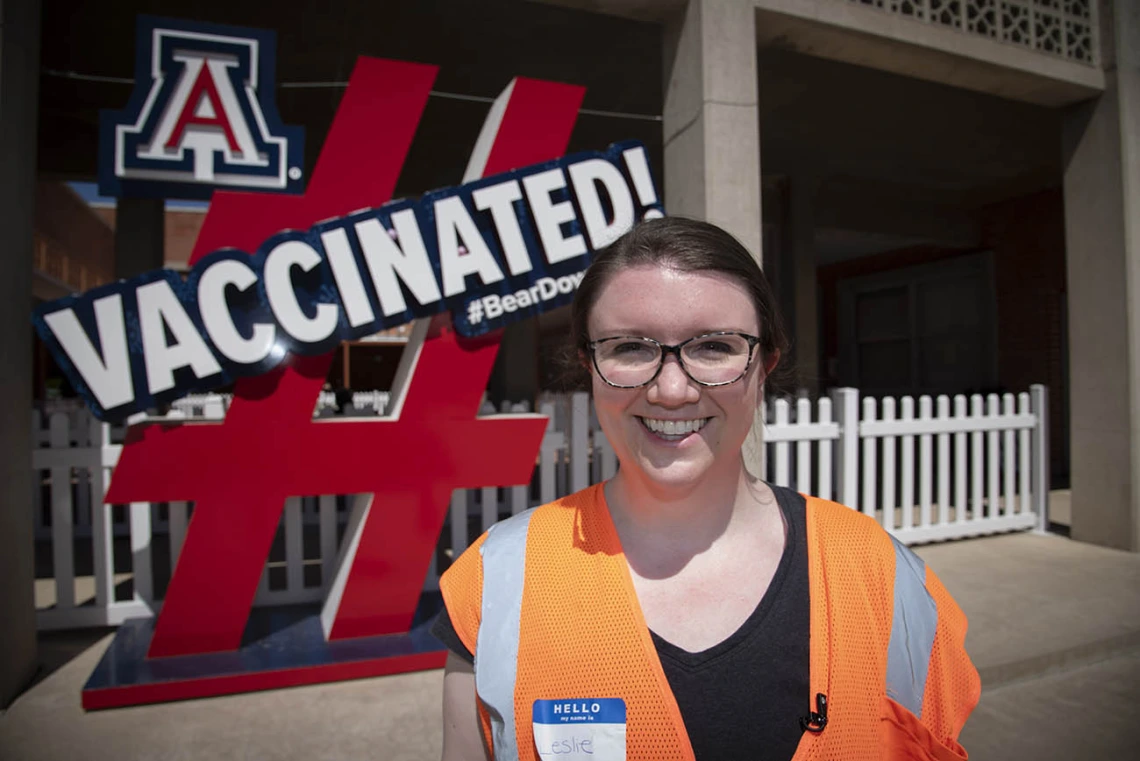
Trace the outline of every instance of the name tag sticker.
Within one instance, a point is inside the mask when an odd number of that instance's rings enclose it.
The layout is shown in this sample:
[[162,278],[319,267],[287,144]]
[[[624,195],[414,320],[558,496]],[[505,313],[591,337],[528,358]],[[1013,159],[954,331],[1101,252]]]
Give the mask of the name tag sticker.
[[533,733],[538,753],[542,761],[626,761],[626,704],[621,698],[577,698],[560,700],[535,700],[532,710]]

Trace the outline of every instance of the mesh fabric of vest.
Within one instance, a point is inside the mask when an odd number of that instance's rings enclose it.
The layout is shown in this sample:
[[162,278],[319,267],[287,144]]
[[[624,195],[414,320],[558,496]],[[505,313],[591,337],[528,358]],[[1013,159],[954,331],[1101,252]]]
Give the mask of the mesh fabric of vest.
[[618,537],[606,508],[600,485],[537,510],[532,518],[528,540],[516,704],[516,719],[520,742],[532,748],[531,709],[534,699],[624,698],[627,711],[627,758],[631,761],[694,758],[678,707],[669,687],[636,598]]
[[926,692],[922,712],[922,722],[939,742],[964,756],[966,751],[955,741],[980,697],[981,686],[979,676],[965,650],[965,639],[967,631],[967,619],[932,570],[928,568],[926,586],[939,609],[939,623],[933,644]]
[[[531,722],[533,701],[541,699],[623,698],[627,711],[627,757],[629,761],[694,760],[678,707],[670,690],[639,607],[619,543],[599,485],[538,508],[532,516],[527,541],[515,701],[516,729],[520,759],[537,759]],[[470,650],[475,651],[482,582],[477,543],[460,557],[441,579],[441,589],[456,632]],[[484,736],[490,741],[489,724],[481,708]]]
[[955,739],[981,693],[977,673],[964,650],[966,619],[932,571],[926,568],[926,586],[938,608],[938,621],[925,690],[921,721],[886,697],[887,650],[893,622],[895,555],[891,540],[872,518],[835,503],[808,497],[809,572],[811,585],[811,693],[828,695],[828,725],[821,734],[806,734],[792,761],[848,761],[852,759],[964,759],[967,755]]

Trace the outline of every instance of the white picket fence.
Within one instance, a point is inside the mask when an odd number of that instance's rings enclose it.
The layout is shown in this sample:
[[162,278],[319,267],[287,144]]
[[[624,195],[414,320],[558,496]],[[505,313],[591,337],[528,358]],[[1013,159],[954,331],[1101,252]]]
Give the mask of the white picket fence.
[[776,399],[769,407],[765,432],[767,480],[813,495],[837,501],[875,517],[889,531],[906,543],[918,543],[1034,528],[1045,530],[1048,523],[1048,473],[1047,388],[1034,384],[1029,392],[947,397],[863,398],[853,389],[838,389],[814,405],[807,399]]
[[[772,483],[841,502],[872,516],[904,542],[915,543],[1046,526],[1047,516],[1047,391],[1035,385],[1029,393],[947,398],[860,399],[857,389],[837,389],[829,399],[774,399],[766,409],[764,470]],[[102,498],[119,455],[123,429],[98,422],[77,405],[33,412],[33,466],[39,476],[33,502],[38,552],[51,554],[50,571],[37,579],[38,626],[42,629],[116,625],[131,617],[151,615],[162,602],[155,599],[156,580],[169,578],[177,561],[192,510],[189,503],[149,504],[103,507]],[[447,520],[425,582],[425,590],[438,589],[438,572],[481,532],[500,519],[606,479],[616,473],[617,459],[597,424],[588,395],[544,395],[538,410],[550,418],[530,485],[455,491]],[[333,577],[344,525],[366,505],[367,495],[290,497],[285,504],[277,541],[262,576],[256,606],[321,602]],[[230,400],[214,394],[175,402],[169,418],[221,419]],[[352,403],[358,415],[382,411],[388,400],[383,392],[358,392]],[[313,414],[324,416],[332,395]],[[522,404],[506,411],[527,411]]]

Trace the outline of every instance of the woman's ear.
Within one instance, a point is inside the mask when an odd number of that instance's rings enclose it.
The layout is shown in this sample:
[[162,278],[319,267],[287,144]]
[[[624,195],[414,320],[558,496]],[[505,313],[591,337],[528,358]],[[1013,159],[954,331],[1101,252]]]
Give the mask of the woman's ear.
[[764,358],[764,369],[765,377],[769,376],[778,365],[781,355],[779,349],[775,349]]
[[766,383],[769,376],[779,363],[780,357],[780,352],[777,348],[770,353],[762,358],[764,374],[759,384],[758,393],[758,404],[763,404],[765,396]]

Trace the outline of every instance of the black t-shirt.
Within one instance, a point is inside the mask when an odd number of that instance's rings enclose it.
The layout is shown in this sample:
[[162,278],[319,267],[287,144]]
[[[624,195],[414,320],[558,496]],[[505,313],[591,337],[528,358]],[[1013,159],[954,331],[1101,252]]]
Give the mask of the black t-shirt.
[[[651,633],[665,674],[677,702],[696,758],[706,761],[729,761],[733,759],[784,761],[793,757],[802,734],[799,718],[807,714],[810,704],[810,599],[807,550],[806,505],[803,496],[787,488],[772,486],[787,525],[786,545],[772,581],[756,609],[737,631],[719,644],[697,654],[686,651]],[[455,653],[473,663],[473,656],[459,639],[444,608],[431,631]]]

